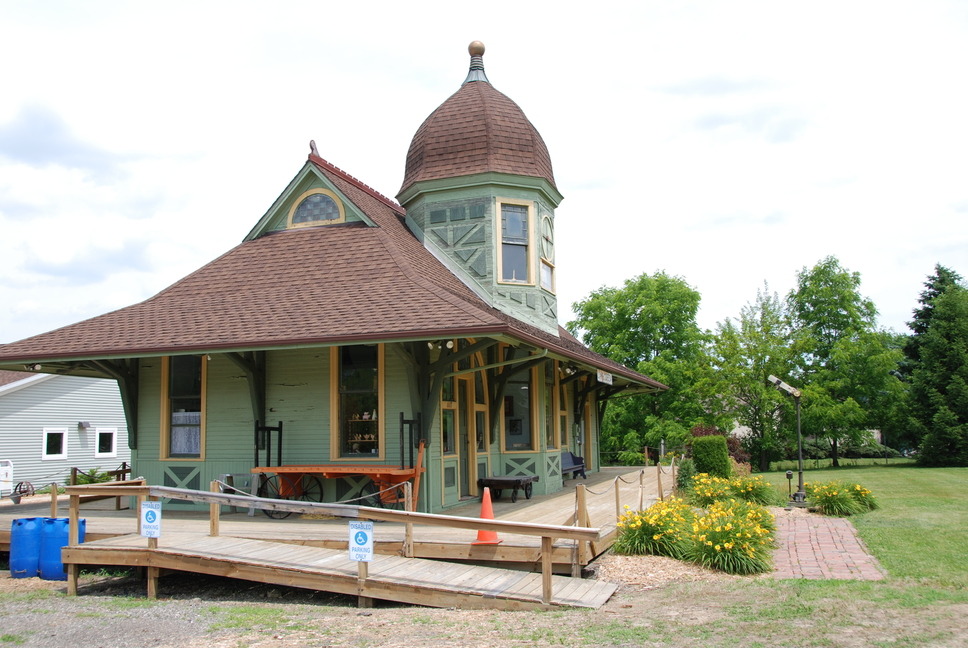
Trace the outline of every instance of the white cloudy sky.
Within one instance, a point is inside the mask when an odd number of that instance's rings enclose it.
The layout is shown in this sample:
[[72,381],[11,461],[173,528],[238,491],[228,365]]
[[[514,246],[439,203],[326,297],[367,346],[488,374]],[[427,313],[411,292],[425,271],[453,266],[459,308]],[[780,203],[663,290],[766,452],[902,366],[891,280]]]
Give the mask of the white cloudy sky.
[[458,88],[466,73],[470,40],[486,42],[485,69],[492,84],[519,104],[548,143],[564,200],[557,212],[559,292],[563,322],[571,316],[569,305],[599,287],[660,270],[683,277],[702,294],[701,325],[708,328],[738,312],[765,282],[782,296],[793,287],[797,271],[831,254],[863,277],[862,291],[878,305],[882,326],[904,332],[924,280],[939,262],[968,276],[968,2],[601,2],[597,3],[481,2],[33,2],[8,0],[0,4],[0,299],[0,343],[13,341],[140,301],[239,243],[303,164],[313,138],[323,157],[392,198],[400,187],[409,140],[424,118]]

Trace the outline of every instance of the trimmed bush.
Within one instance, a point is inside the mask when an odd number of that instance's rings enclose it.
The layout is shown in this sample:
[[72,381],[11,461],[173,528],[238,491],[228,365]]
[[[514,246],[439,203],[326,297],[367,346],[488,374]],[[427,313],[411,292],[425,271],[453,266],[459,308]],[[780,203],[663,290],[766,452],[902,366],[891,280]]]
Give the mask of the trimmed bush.
[[692,454],[697,472],[727,479],[731,476],[731,469],[725,436],[712,435],[694,438],[692,444]]
[[621,517],[617,525],[619,533],[612,550],[619,554],[639,555],[644,554],[667,556],[678,559],[683,557],[686,547],[686,531],[693,516],[691,508],[683,499],[671,498],[669,500],[657,502],[644,511],[627,510]]

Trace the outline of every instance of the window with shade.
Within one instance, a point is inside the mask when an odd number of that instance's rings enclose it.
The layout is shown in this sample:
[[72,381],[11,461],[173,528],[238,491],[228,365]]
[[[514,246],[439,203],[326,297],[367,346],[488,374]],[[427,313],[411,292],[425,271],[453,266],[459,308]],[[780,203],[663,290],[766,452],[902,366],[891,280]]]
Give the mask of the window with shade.
[[203,458],[204,438],[204,397],[205,363],[203,356],[172,356],[164,360],[163,369],[164,379],[164,391],[163,448],[166,459],[199,459]]

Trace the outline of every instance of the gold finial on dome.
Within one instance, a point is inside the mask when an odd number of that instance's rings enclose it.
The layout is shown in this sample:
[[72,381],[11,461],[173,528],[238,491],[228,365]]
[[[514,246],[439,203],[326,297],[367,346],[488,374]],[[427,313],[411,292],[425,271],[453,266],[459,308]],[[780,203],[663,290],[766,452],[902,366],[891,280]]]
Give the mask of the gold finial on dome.
[[484,44],[480,41],[471,41],[468,47],[468,51],[471,57],[470,68],[464,84],[474,81],[480,81],[489,82],[485,74],[484,70],[482,57],[485,50]]

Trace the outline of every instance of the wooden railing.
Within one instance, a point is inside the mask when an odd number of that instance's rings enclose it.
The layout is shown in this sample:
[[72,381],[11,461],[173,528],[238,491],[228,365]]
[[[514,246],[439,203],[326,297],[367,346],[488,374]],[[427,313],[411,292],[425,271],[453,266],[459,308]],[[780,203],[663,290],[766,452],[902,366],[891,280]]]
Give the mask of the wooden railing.
[[[113,482],[123,482],[127,481],[127,477],[132,473],[132,469],[126,462],[122,462],[117,469],[100,473],[113,477]],[[72,467],[70,472],[69,483],[70,486],[78,485],[78,475],[84,475],[90,477],[90,474],[77,467]],[[122,510],[121,502],[122,497],[115,497],[115,510]],[[109,498],[105,496],[92,496],[86,501],[92,501]],[[103,483],[111,483],[109,482],[100,482]]]
[[[541,538],[542,603],[548,605],[552,602],[552,553],[554,540],[559,538],[585,542],[595,542],[601,539],[601,529],[576,526],[534,524],[488,519],[461,517],[351,505],[259,498],[220,492],[220,482],[212,482],[210,491],[146,485],[140,481],[70,486],[66,490],[70,498],[69,546],[78,546],[79,509],[82,496],[120,497],[131,496],[138,498],[139,528],[140,533],[140,502],[164,498],[210,505],[209,535],[218,537],[221,506],[249,507],[304,514],[323,514],[340,518],[395,522],[407,524],[409,533],[412,524],[470,530],[493,531]],[[77,588],[78,565],[70,563],[67,567],[68,579],[68,594],[76,594]],[[147,549],[155,549],[158,545],[158,538],[147,538]],[[361,569],[361,580],[365,578],[365,564]],[[149,577],[149,597],[152,593],[152,583]]]
[[[605,489],[597,492],[589,490],[584,484],[577,484],[575,491],[575,502],[574,511],[566,520],[566,524],[574,524],[580,527],[591,527],[591,521],[588,506],[588,494],[605,495],[612,489],[614,493],[614,505],[615,523],[618,523],[625,511],[621,496],[621,483],[634,484],[618,474]],[[600,552],[593,544],[601,538],[593,540],[580,540],[576,542],[572,559],[572,576],[580,575],[581,564],[585,564]],[[674,457],[669,467],[655,466],[657,500],[664,501],[665,491],[663,485],[663,474],[669,475],[667,484],[674,487],[675,480],[676,461]],[[639,469],[638,474],[638,487],[637,510],[643,510],[653,503],[645,499],[646,483],[646,469]]]

